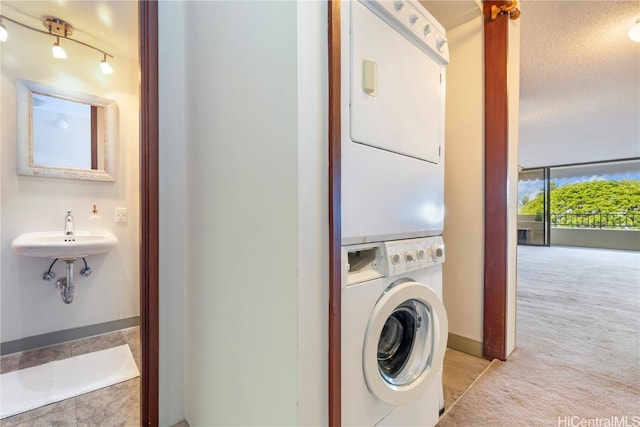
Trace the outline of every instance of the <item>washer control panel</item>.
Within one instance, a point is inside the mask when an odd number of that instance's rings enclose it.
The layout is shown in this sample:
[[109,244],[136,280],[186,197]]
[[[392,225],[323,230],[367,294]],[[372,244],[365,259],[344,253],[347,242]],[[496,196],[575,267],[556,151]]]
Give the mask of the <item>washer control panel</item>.
[[386,276],[392,276],[426,268],[444,263],[445,257],[443,240],[441,236],[430,237],[383,242],[384,253],[383,258],[386,262]]

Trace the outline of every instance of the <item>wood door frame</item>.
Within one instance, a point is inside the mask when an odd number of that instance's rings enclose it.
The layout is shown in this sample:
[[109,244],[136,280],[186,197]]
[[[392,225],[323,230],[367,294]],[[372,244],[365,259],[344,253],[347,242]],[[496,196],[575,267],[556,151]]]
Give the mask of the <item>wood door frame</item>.
[[483,358],[506,360],[507,310],[508,263],[508,157],[509,129],[507,68],[508,64],[508,28],[509,14],[500,14],[495,21],[491,19],[491,7],[505,5],[506,1],[485,0],[483,4],[484,28],[484,35],[485,151],[484,168],[485,172],[484,211],[484,271]]
[[[159,121],[158,114],[158,0],[139,1],[141,81],[140,201],[141,215],[140,293],[142,361],[141,392],[141,425],[158,426],[159,309],[158,277],[159,257],[158,160]],[[485,265],[484,332],[483,345],[485,357],[505,358],[506,326],[506,193],[503,194],[504,175],[487,173],[496,166],[498,173],[506,167],[507,120],[500,122],[495,119],[508,112],[506,105],[506,62],[499,62],[506,59],[507,17],[503,16],[492,24],[503,20],[505,24],[487,25],[487,9],[493,4],[504,4],[505,2],[485,1],[485,156]],[[340,80],[340,1],[328,1],[329,22],[328,28],[329,50],[329,94],[330,242],[329,356],[329,425],[339,426],[341,418],[341,329],[341,273],[340,172],[341,168],[340,145],[341,139]],[[487,218],[496,208],[505,219],[503,224],[487,224]],[[492,45],[502,37],[504,43],[496,55]]]
[[159,426],[158,404],[159,382],[159,208],[159,179],[158,174],[159,162],[158,71],[158,0],[140,0],[139,4],[140,70],[141,74],[140,89],[140,220],[141,227],[140,236],[140,310],[141,356],[140,417],[141,426]]
[[329,305],[328,336],[329,343],[328,366],[328,425],[337,427],[341,425],[341,273],[341,123],[341,37],[340,0],[328,0],[328,97],[328,111],[329,122],[328,126],[329,164]]

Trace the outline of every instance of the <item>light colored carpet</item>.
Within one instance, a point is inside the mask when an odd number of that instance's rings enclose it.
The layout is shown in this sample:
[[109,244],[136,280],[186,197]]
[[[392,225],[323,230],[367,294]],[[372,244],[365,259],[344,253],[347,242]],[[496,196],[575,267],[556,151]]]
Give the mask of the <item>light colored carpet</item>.
[[640,425],[640,252],[580,248],[520,246],[518,250],[517,348],[507,361],[494,363],[450,409],[439,422],[438,427],[461,426],[517,426]]

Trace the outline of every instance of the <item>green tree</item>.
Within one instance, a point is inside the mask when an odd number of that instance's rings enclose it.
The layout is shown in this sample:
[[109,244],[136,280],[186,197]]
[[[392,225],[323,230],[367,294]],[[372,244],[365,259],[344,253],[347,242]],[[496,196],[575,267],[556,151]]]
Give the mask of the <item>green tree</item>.
[[[580,221],[574,214],[640,214],[640,180],[624,180],[622,181],[596,181],[575,183],[559,187],[552,181],[551,190],[551,213],[559,215],[573,215],[573,220]],[[519,213],[524,214],[541,214],[543,210],[544,194],[538,194],[535,198],[522,206]],[[602,225],[613,226],[613,222]],[[635,224],[634,228],[640,228],[640,224]],[[567,225],[577,225],[571,222]]]

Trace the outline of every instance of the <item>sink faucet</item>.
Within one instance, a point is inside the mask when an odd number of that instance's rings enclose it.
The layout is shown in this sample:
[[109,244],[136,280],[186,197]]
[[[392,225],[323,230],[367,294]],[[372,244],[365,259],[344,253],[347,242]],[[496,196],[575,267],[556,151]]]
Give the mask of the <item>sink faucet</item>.
[[71,211],[67,211],[65,219],[65,224],[64,231],[65,235],[73,235],[74,233],[73,217]]

